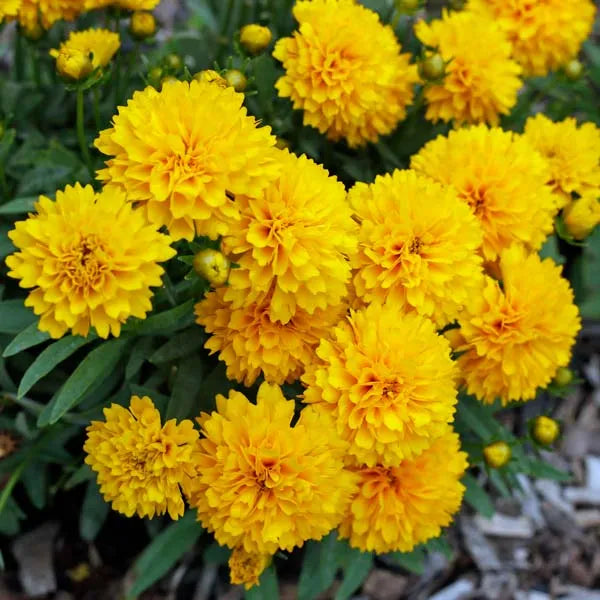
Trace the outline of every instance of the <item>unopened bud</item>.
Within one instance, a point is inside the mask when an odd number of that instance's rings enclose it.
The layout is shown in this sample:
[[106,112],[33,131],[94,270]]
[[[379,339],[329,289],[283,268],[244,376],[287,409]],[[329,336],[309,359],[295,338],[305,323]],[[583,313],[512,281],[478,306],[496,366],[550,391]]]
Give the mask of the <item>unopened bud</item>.
[[130,28],[130,32],[133,37],[139,40],[142,40],[150,37],[154,35],[156,31],[156,20],[153,14],[147,11],[136,11],[131,15]]
[[583,73],[584,66],[578,59],[573,59],[567,63],[564,68],[564,71],[567,78],[574,81],[580,79]]
[[231,69],[224,72],[224,77],[227,82],[229,86],[233,87],[236,92],[243,92],[246,88],[247,84],[247,80],[244,74],[240,71],[236,69]]
[[560,424],[555,420],[546,416],[537,416],[532,422],[530,431],[533,438],[537,443],[544,446],[548,446],[554,443],[558,438],[560,434]]
[[258,54],[267,48],[271,41],[272,37],[271,31],[266,27],[256,24],[244,25],[240,31],[240,42],[243,48],[248,52],[255,55]]
[[421,78],[427,81],[436,81],[441,79],[445,73],[445,64],[442,56],[438,53],[434,53],[423,59],[419,64],[419,74]]
[[397,0],[395,1],[397,11],[402,14],[409,14],[409,15],[414,13],[419,9],[421,4],[421,0]]
[[183,60],[178,54],[174,53],[170,53],[164,57],[163,62],[166,68],[174,72],[180,71],[183,67]]
[[230,269],[230,261],[224,254],[217,250],[210,248],[205,248],[197,253],[194,257],[193,262],[193,267],[196,273],[200,275],[210,282],[213,287],[224,285],[228,280]]
[[510,460],[512,452],[509,445],[503,441],[499,441],[488,445],[483,450],[484,458],[487,465],[492,468],[498,469],[506,465]]
[[214,70],[207,69],[198,72],[194,74],[193,79],[199,82],[204,82],[213,83],[219,86],[224,88],[228,86],[227,82],[218,72]]
[[163,70],[160,66],[156,66],[151,69],[148,73],[148,82],[154,87],[158,87],[160,84],[163,77]]
[[82,51],[64,47],[57,51],[53,51],[52,54],[56,59],[56,69],[60,76],[66,79],[76,81],[82,80],[90,74],[94,69],[90,54]]
[[564,387],[570,384],[573,379],[573,372],[569,368],[563,367],[559,367],[557,370],[553,380],[553,384],[560,387]]
[[169,75],[164,77],[161,80],[161,85],[163,86],[178,82],[179,80],[175,77]]
[[563,221],[568,233],[576,240],[582,240],[588,237],[600,222],[600,199],[596,198],[596,194],[592,192],[572,201],[563,208],[562,215]]

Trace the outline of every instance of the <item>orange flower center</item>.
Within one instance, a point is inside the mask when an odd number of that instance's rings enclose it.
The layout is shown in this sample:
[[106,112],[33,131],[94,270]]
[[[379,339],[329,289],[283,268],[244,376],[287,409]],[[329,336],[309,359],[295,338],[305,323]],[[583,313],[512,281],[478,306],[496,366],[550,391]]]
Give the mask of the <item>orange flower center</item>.
[[77,242],[60,258],[61,270],[65,277],[69,279],[76,288],[82,288],[86,290],[100,285],[105,274],[108,270],[109,257],[99,239],[94,235],[89,235],[83,237]]

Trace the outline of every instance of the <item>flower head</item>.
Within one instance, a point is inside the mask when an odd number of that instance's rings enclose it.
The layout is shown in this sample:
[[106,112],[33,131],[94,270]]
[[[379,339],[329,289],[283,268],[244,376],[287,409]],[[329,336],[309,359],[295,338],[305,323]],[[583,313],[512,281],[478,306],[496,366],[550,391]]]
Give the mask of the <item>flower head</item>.
[[467,455],[460,450],[460,440],[449,428],[416,458],[404,460],[400,465],[393,467],[384,467],[380,465],[356,467],[352,469],[359,477],[359,489],[339,529],[341,536],[349,539],[350,545],[363,551],[382,553],[394,551],[409,552],[417,545],[439,536],[442,528],[450,524],[453,516],[459,509],[465,488],[459,481],[467,467]]
[[280,384],[294,382],[315,358],[315,350],[321,339],[327,336],[331,327],[339,320],[343,307],[331,307],[326,310],[316,309],[312,315],[301,309],[297,309],[289,321],[285,323],[269,318],[270,297],[248,303],[244,302],[245,292],[230,291],[229,295],[238,295],[240,308],[232,308],[232,302],[224,299],[225,287],[209,294],[194,307],[198,323],[204,326],[207,332],[212,334],[205,345],[212,353],[219,352],[219,358],[227,364],[227,377],[250,387],[261,373],[267,382]]
[[268,127],[257,128],[254,117],[250,117],[242,106],[244,97],[231,89],[205,82],[194,81],[190,83],[178,81],[164,86],[160,92],[151,87],[136,93],[114,118],[112,127],[100,133],[95,145],[103,153],[112,157],[97,176],[108,185],[127,192],[128,201],[142,203],[149,222],[167,226],[174,239],[192,239],[196,234],[214,237],[227,232],[226,218],[235,220],[238,211],[229,194],[259,194],[265,186],[277,176],[279,167],[273,147],[275,140]]
[[513,47],[513,55],[522,67],[526,76],[541,76],[564,65],[578,53],[582,43],[591,32],[595,13],[594,1],[588,0],[546,0],[542,1],[520,0],[470,0],[467,7],[471,11],[491,19],[498,24],[506,34]]
[[300,26],[292,37],[282,38],[277,42],[273,55],[282,62],[286,74],[275,84],[280,96],[292,98],[294,108],[304,110],[304,124],[313,126],[336,142],[344,137],[352,148],[370,141],[375,143],[380,135],[390,133],[406,115],[406,106],[413,101],[413,86],[418,80],[416,66],[409,64],[410,55],[400,53],[401,48],[390,26],[384,26],[376,13],[360,5],[354,0],[302,0],[295,3],[294,14]]
[[426,118],[434,122],[441,120],[447,122],[453,120],[456,124],[484,122],[497,125],[500,115],[508,114],[517,101],[517,93],[522,84],[519,78],[521,71],[519,66],[511,57],[511,46],[501,30],[493,21],[468,12],[444,12],[443,17],[428,23],[421,21],[415,25],[415,33],[422,43],[436,50],[447,63],[445,77],[441,82],[428,85],[425,90],[427,105]]
[[582,240],[589,236],[598,224],[600,224],[600,204],[599,193],[588,193],[582,197],[573,201],[563,209],[563,217],[564,223],[569,234],[576,240]]
[[90,327],[94,327],[99,336],[119,335],[121,326],[130,315],[143,319],[151,308],[151,287],[161,285],[162,268],[158,263],[170,258],[176,253],[170,246],[171,239],[146,223],[142,213],[132,208],[121,193],[105,190],[96,194],[91,186],[76,185],[57,192],[55,202],[42,195],[36,206],[37,214],[30,215],[27,220],[17,222],[9,236],[18,251],[6,259],[10,276],[20,280],[20,287],[33,288],[25,302],[40,317],[39,328],[57,339],[70,329],[75,334],[86,336]]
[[482,250],[484,258],[491,261],[495,260],[500,252],[514,242],[520,242],[533,249],[538,249],[553,228],[553,218],[557,211],[556,202],[551,190],[546,184],[549,179],[548,166],[542,156],[531,147],[527,140],[513,133],[481,125],[450,132],[447,137],[441,136],[426,144],[411,160],[411,167],[441,183],[451,185],[456,189],[460,198],[467,202],[482,225],[484,236]]
[[247,590],[258,584],[260,576],[271,560],[271,556],[263,554],[248,552],[241,546],[234,548],[229,560],[228,565],[230,569],[230,580],[232,584],[237,585],[243,584]]
[[17,17],[20,6],[21,6],[22,0],[4,0],[0,5],[0,23],[6,19],[12,19]]
[[349,453],[361,464],[393,466],[420,453],[431,444],[432,439],[441,434],[452,420],[456,401],[455,366],[450,357],[450,346],[444,337],[438,336],[431,321],[415,313],[404,314],[394,303],[383,306],[375,302],[362,310],[353,311],[334,328],[331,339],[323,339],[317,350],[318,359],[301,379],[306,386],[304,401],[331,415],[338,433],[342,439],[350,443]]
[[523,248],[516,245],[502,252],[499,263],[503,285],[489,277],[482,296],[474,296],[459,319],[464,343],[455,349],[461,353],[458,363],[468,391],[484,402],[491,403],[498,397],[506,404],[511,401],[524,401],[534,398],[538,387],[545,387],[553,378],[558,368],[569,363],[572,347],[580,327],[580,319],[568,281],[561,276],[561,269],[550,259],[541,260],[537,254],[527,255]]
[[[50,55],[57,60],[57,68],[60,73],[74,79],[80,79],[88,74],[93,69],[107,66],[120,46],[119,34],[104,29],[87,29],[89,30],[72,32],[67,40],[61,44],[59,48],[50,50]],[[87,66],[90,61],[91,65]]]
[[80,14],[83,9],[83,5],[82,0],[3,0],[2,4],[7,6],[0,7],[0,22],[2,19],[2,13],[4,10],[4,16],[10,18],[16,18],[21,26],[27,30],[32,31],[40,25],[45,29],[49,29],[56,21],[65,20],[72,21]]
[[143,10],[148,11],[152,10],[159,4],[160,0],[85,0],[85,10],[91,10],[113,5],[123,9],[133,11],[139,11]]
[[214,534],[217,541],[232,548],[243,548],[244,552],[271,555],[279,549],[290,550],[310,539],[319,539],[338,525],[354,492],[355,477],[343,468],[343,456],[345,447],[336,437],[325,415],[318,415],[311,408],[303,410],[295,426],[290,426],[294,413],[294,402],[285,399],[278,386],[263,383],[258,390],[257,401],[254,405],[241,393],[231,390],[228,398],[217,396],[217,412],[202,415],[199,420],[204,438],[200,440],[201,450],[197,462],[197,475],[192,481],[188,493],[191,505],[198,509],[198,516],[204,527]]
[[[350,264],[347,257],[355,252],[357,226],[353,220],[343,184],[322,167],[304,156],[298,157],[286,151],[280,151],[281,175],[258,195],[246,194],[235,197],[242,219],[230,228],[230,234],[223,239],[223,248],[241,268],[232,270],[225,299],[230,300],[237,306],[239,300],[254,302],[271,292],[269,316],[272,321],[279,320],[286,324],[300,307],[311,314],[318,308],[325,310],[329,306],[338,306],[346,293],[346,285],[350,278]],[[242,289],[247,296],[238,294]]]
[[593,122],[585,123],[579,126],[574,118],[568,118],[560,122],[553,122],[542,113],[528,119],[526,123],[524,136],[537,151],[545,158],[549,165],[549,184],[558,196],[557,203],[562,206],[570,202],[573,192],[581,196],[590,193],[600,196],[600,130]]
[[194,453],[198,448],[198,431],[194,429],[192,421],[185,420],[178,424],[172,419],[161,425],[160,414],[149,397],[132,396],[129,410],[116,404],[104,409],[105,421],[93,421],[87,429],[87,439],[83,448],[87,454],[85,461],[98,475],[100,490],[106,501],[112,503],[113,509],[128,516],[137,513],[139,517],[162,515],[167,511],[172,519],[178,519],[184,513],[184,503],[179,485],[195,474],[195,462]]
[[374,184],[368,185],[359,182],[349,193],[349,201],[360,223],[359,250],[353,263],[356,272],[354,283],[358,297],[367,302],[374,300],[384,301],[388,299],[404,311],[413,309],[443,325],[455,319],[462,305],[470,294],[477,293],[483,282],[480,257],[477,252],[482,242],[481,226],[467,205],[459,199],[453,188],[441,185],[424,176],[411,171],[396,171],[392,175],[377,176]]

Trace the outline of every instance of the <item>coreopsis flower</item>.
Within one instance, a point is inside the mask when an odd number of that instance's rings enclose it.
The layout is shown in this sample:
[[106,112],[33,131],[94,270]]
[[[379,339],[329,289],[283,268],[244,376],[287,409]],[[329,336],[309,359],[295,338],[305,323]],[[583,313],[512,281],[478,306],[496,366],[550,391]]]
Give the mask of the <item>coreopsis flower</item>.
[[287,323],[299,308],[311,314],[318,308],[325,310],[329,306],[338,306],[346,293],[346,285],[350,278],[350,264],[347,258],[356,251],[358,228],[353,220],[343,184],[321,167],[305,156],[298,157],[286,151],[279,151],[281,175],[259,194],[244,194],[235,197],[242,218],[230,228],[230,234],[223,239],[223,249],[240,268],[232,270],[225,299],[233,302],[236,307],[242,302],[255,302],[271,291],[269,319]]
[[258,553],[248,552],[241,546],[237,546],[233,551],[229,559],[228,564],[230,571],[230,580],[233,585],[243,585],[247,589],[259,584],[259,579],[261,574],[271,561],[271,556]]
[[160,414],[149,397],[132,396],[129,409],[116,404],[103,409],[105,420],[92,422],[87,428],[87,438],[83,448],[87,455],[85,461],[98,475],[100,490],[106,501],[112,504],[113,509],[128,516],[153,517],[167,512],[172,519],[177,519],[184,514],[184,504],[180,484],[195,474],[195,453],[198,449],[199,434],[189,419],[177,424],[174,418],[162,425]]
[[538,387],[544,388],[553,378],[559,367],[568,365],[572,347],[580,327],[580,318],[568,281],[561,276],[561,269],[549,258],[542,260],[536,253],[528,255],[522,247],[516,245],[501,252],[499,264],[502,285],[489,277],[483,294],[473,297],[460,317],[460,332],[465,341],[455,349],[460,353],[458,363],[468,391],[485,403],[491,403],[499,397],[504,405],[512,401],[525,401],[534,398]]
[[568,63],[579,51],[582,43],[590,33],[594,22],[595,6],[591,0],[546,0],[542,1],[520,0],[469,0],[468,10],[489,18],[498,24],[506,34],[513,47],[513,56],[523,68],[526,76],[542,76]]
[[227,232],[226,219],[235,220],[238,211],[228,194],[260,194],[263,188],[278,175],[279,167],[274,147],[275,139],[268,127],[257,128],[255,119],[242,106],[244,97],[231,89],[205,82],[194,81],[190,83],[179,81],[164,86],[160,92],[151,87],[135,93],[126,107],[120,107],[111,128],[101,132],[95,143],[96,147],[110,158],[105,169],[99,171],[97,176],[111,188],[116,188],[127,193],[128,200],[142,205],[149,221],[158,225],[166,225],[174,239],[192,239],[195,234],[216,237]]
[[120,47],[120,38],[118,33],[103,29],[89,29],[82,31],[76,31],[71,33],[66,41],[61,43],[59,48],[50,50],[50,55],[57,60],[57,67],[61,75],[65,75],[77,80],[85,76],[90,72],[86,66],[82,72],[81,66],[85,62],[81,59],[86,59],[91,62],[91,69],[106,67]]
[[489,19],[465,11],[448,13],[444,12],[442,18],[431,22],[419,21],[414,26],[415,34],[423,44],[434,49],[447,62],[444,79],[438,83],[434,82],[426,86],[424,94],[427,104],[426,118],[434,122],[441,120],[447,122],[452,121],[456,124],[485,122],[494,125],[498,123],[500,115],[508,114],[517,101],[517,93],[522,84],[520,77],[521,68],[511,57],[511,46],[498,25]]
[[147,11],[152,10],[159,4],[160,0],[85,0],[85,10],[91,10],[101,8],[108,6],[115,6],[122,9],[133,11],[138,11],[143,10]]
[[406,106],[412,102],[414,93],[413,87],[418,80],[417,67],[410,64],[410,54],[401,54],[401,48],[391,27],[382,25],[377,14],[352,0],[315,0],[297,2],[293,11],[300,28],[290,37],[279,39],[272,54],[282,62],[286,73],[275,83],[280,96],[291,98],[294,108],[304,110],[304,124],[314,127],[335,141],[345,138],[351,147],[363,145],[367,142],[376,142],[379,136],[391,132],[406,115]]
[[568,118],[559,122],[553,122],[543,114],[539,114],[526,121],[524,135],[534,148],[545,158],[549,165],[549,184],[557,196],[557,202],[561,207],[571,201],[573,193],[582,196],[589,193],[600,196],[600,130],[594,123],[588,122],[578,126],[575,118]]
[[213,532],[218,543],[253,554],[272,555],[279,549],[290,551],[310,539],[319,539],[338,525],[355,490],[355,476],[344,468],[343,459],[345,446],[336,436],[326,415],[320,415],[310,408],[304,409],[295,425],[291,426],[295,404],[293,400],[286,400],[278,386],[262,383],[258,391],[257,400],[253,405],[241,392],[229,391],[229,398],[217,395],[217,411],[210,414],[203,413],[199,420],[204,438],[200,440],[201,449],[197,458],[197,476],[191,480],[187,492],[190,504],[198,509],[198,518],[209,532]]
[[453,188],[441,185],[424,176],[411,171],[395,171],[390,175],[378,176],[373,185],[358,183],[349,193],[349,201],[360,223],[359,251],[352,264],[355,270],[354,283],[357,296],[367,302],[389,300],[404,311],[415,309],[418,313],[431,317],[437,324],[442,326],[455,319],[464,301],[483,286],[481,259],[477,252],[482,242],[482,231],[479,223],[467,205],[459,199]]
[[394,551],[409,552],[417,545],[439,536],[442,528],[450,524],[454,515],[460,507],[465,489],[460,480],[468,465],[466,454],[460,450],[460,441],[458,435],[448,429],[417,457],[405,460],[396,467],[385,467],[380,465],[355,467],[351,469],[359,476],[359,489],[339,529],[341,537],[349,539],[350,545],[363,551],[373,551],[383,553]]
[[580,198],[573,201],[564,208],[562,214],[565,226],[569,234],[576,240],[582,240],[589,236],[598,224],[600,224],[600,201],[599,193],[588,193]]
[[441,183],[453,186],[461,199],[468,203],[481,224],[484,234],[482,249],[485,260],[494,261],[503,249],[515,242],[526,244],[530,249],[539,249],[546,238],[553,231],[553,219],[557,209],[554,194],[546,183],[549,179],[548,165],[542,156],[522,137],[514,133],[481,125],[450,132],[447,137],[441,136],[426,144],[411,160],[411,167]]
[[332,416],[338,435],[350,444],[349,452],[360,464],[393,466],[422,452],[452,422],[457,393],[455,386],[456,367],[450,357],[450,347],[445,337],[438,336],[432,321],[413,312],[404,314],[396,304],[389,302],[383,306],[376,302],[363,309],[350,312],[350,316],[341,320],[333,330],[331,339],[323,339],[317,349],[318,359],[307,370],[301,381],[305,384],[304,401]]
[[49,29],[56,21],[63,20],[73,21],[83,10],[83,4],[81,0],[3,0],[2,4],[7,6],[0,7],[0,22],[3,16],[9,19],[16,18],[21,26],[26,30],[32,31],[41,25],[44,29]]
[[56,202],[42,195],[35,207],[37,212],[26,219],[15,223],[15,228],[8,234],[18,251],[6,258],[10,276],[20,280],[19,285],[24,288],[33,288],[24,302],[41,318],[37,327],[57,339],[70,330],[73,334],[86,336],[91,326],[102,338],[120,334],[121,325],[130,316],[144,318],[151,309],[151,287],[160,285],[164,268],[158,264],[175,255],[169,236],[157,232],[157,227],[147,224],[142,213],[126,202],[123,194],[108,189],[96,194],[92,187],[76,185],[56,193]]
[[270,296],[250,303],[244,303],[245,292],[233,291],[239,297],[240,308],[232,308],[232,302],[224,299],[226,287],[209,294],[194,307],[197,320],[211,336],[204,346],[213,353],[219,352],[219,358],[227,364],[227,377],[250,387],[262,373],[267,382],[280,384],[295,382],[315,357],[315,350],[321,339],[327,336],[331,327],[339,320],[344,307],[331,307],[326,310],[316,309],[312,315],[299,308],[286,323],[269,318]]

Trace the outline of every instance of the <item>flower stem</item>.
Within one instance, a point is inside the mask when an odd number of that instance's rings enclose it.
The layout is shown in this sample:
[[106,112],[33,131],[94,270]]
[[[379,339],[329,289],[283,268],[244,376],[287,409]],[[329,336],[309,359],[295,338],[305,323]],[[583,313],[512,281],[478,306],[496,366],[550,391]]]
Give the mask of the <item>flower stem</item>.
[[[121,59],[121,52],[120,48],[117,52],[115,59],[114,74],[114,100],[115,108],[119,106],[120,99]],[[120,35],[120,20],[121,16],[120,9],[116,7],[115,12],[115,29],[116,33]]]
[[99,108],[100,96],[100,90],[98,85],[93,87],[93,107],[94,117],[96,129],[98,132],[100,129],[100,112]]
[[15,33],[14,61],[15,73],[15,79],[20,82],[24,76],[24,56],[23,37],[18,30]]
[[93,182],[94,177],[94,170],[93,168],[85,134],[84,125],[84,94],[83,89],[79,88],[77,91],[76,115],[77,127],[77,134],[81,152]]

